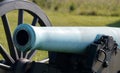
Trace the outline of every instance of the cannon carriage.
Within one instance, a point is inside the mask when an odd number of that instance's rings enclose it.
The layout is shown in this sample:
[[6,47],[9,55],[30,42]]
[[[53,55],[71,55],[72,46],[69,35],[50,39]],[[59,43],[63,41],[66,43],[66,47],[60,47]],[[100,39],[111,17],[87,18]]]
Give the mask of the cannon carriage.
[[[49,20],[48,18],[42,10],[35,4],[29,1],[23,0],[5,0],[0,2],[0,13],[2,24],[4,28],[5,34],[7,39],[8,47],[10,54],[7,53],[5,49],[1,44],[0,47],[0,52],[4,59],[2,61],[1,59],[0,68],[0,73],[120,73],[120,61],[119,57],[120,55],[119,50],[120,46],[119,37],[120,30],[119,28],[107,27],[51,27],[52,25]],[[13,10],[17,10],[18,12],[18,22],[16,23],[18,26],[14,33],[13,38],[12,36],[10,28],[12,25],[10,27],[9,21],[6,14]],[[49,59],[48,63],[37,61],[32,61],[31,59],[35,53],[36,51],[37,50],[43,50],[48,51],[49,55],[47,60]],[[24,24],[24,12],[31,15],[33,18],[32,23],[30,23]],[[35,27],[38,22],[41,27]]]

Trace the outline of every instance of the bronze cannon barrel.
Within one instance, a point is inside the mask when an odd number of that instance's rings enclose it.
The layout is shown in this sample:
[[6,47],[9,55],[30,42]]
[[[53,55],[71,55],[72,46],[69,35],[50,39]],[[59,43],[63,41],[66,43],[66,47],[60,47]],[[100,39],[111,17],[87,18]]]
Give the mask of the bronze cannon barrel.
[[13,39],[14,43],[17,48],[18,49],[22,51],[32,50],[36,49],[37,50],[43,50],[59,52],[72,53],[80,53],[85,51],[86,47],[92,43],[96,40],[100,38],[101,35],[108,35],[113,37],[118,44],[118,47],[120,47],[120,28],[108,27],[38,27],[25,24],[22,24],[18,26],[14,32]]

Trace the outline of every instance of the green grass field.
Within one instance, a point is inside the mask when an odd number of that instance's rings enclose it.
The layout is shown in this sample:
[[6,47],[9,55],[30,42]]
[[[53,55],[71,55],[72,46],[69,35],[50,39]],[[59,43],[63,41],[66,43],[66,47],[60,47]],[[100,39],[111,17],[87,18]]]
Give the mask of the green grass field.
[[[46,13],[50,20],[54,27],[55,26],[114,26],[119,27],[120,25],[120,17],[117,17],[113,16],[115,17],[109,16],[86,16],[78,15],[63,13],[55,12],[48,10],[44,10],[45,14]],[[17,25],[17,11],[12,11],[14,12],[10,12],[6,15],[8,15],[8,21],[9,19],[12,35],[13,33],[13,32]],[[8,48],[4,32],[1,20],[0,18],[0,25],[1,23],[0,28],[0,34],[1,32],[0,37],[0,44],[2,44],[4,48],[5,47],[8,51],[7,47]],[[38,52],[33,59],[36,60],[38,60],[43,59],[47,57],[47,51],[38,51]],[[25,13],[24,19],[25,19],[24,23],[28,23],[30,24],[32,20],[32,18],[29,14]]]
[[113,16],[115,17],[109,16],[90,16],[80,15],[68,14],[56,12],[49,11],[45,11],[50,20],[54,26],[120,26],[119,24],[120,22],[120,17],[117,17]]
[[47,9],[59,12],[67,13],[71,13],[79,15],[95,15],[110,16],[120,16],[120,0],[31,0],[41,7]]

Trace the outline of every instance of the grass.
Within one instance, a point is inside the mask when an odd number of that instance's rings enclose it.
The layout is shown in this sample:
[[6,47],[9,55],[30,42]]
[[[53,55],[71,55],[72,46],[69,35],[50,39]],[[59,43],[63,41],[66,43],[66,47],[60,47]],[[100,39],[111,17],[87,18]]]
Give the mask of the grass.
[[[92,16],[80,15],[68,14],[56,12],[48,11],[47,10],[45,11],[50,20],[54,26],[118,26],[120,19],[120,17],[112,16]],[[118,22],[118,24],[113,24],[117,22]]]
[[[120,17],[117,17],[113,16],[115,17],[109,16],[93,16],[77,15],[64,13],[49,11],[51,10],[45,10],[45,12],[49,18],[53,25],[54,26],[118,26],[116,27],[120,26],[119,23],[120,25]],[[8,20],[10,21],[10,25],[12,34],[13,34],[13,32],[17,25],[17,18],[16,20],[17,16],[17,11],[13,11],[11,12],[10,12],[6,15],[8,15]],[[0,34],[1,32],[0,39],[0,44],[2,44],[5,49],[6,47],[7,52],[8,50],[7,42],[5,36],[4,32],[5,33],[3,28],[1,20],[0,21]],[[48,55],[46,51],[38,51],[34,58],[32,59],[34,60],[38,60],[36,61],[43,59],[47,57]],[[30,24],[32,20],[32,18],[29,14],[25,13],[24,20],[25,18],[25,22],[23,23],[28,23]]]
[[32,0],[41,7],[47,9],[56,11],[66,13],[71,13],[71,12],[78,15],[95,15],[110,16],[120,16],[120,0],[74,0],[76,1],[72,0]]

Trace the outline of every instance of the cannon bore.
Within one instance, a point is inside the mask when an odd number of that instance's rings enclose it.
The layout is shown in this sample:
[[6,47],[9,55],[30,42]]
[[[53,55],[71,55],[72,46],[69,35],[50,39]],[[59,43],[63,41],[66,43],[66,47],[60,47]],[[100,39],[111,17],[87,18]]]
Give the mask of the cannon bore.
[[119,28],[111,27],[38,27],[25,24],[22,24],[18,26],[14,32],[13,39],[14,43],[17,48],[18,49],[22,51],[34,50],[34,49],[38,50],[42,50],[58,52],[71,53],[80,53],[84,52],[87,46],[88,46],[96,40],[100,38],[100,35],[108,35],[113,37],[118,44],[119,49],[120,47],[120,39],[119,41],[120,35],[120,30]]

